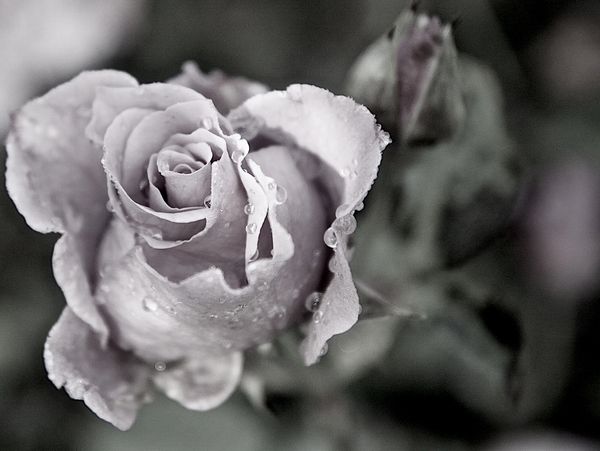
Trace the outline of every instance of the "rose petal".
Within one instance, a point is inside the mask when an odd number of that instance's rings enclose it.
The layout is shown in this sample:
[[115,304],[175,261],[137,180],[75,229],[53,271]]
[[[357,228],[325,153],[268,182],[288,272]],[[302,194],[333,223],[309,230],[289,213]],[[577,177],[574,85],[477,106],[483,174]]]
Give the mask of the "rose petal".
[[155,111],[163,110],[172,105],[179,103],[203,99],[204,97],[192,90],[187,88],[160,83],[148,84],[137,86],[137,81],[133,80],[132,87],[113,88],[109,87],[97,89],[93,104],[93,114],[86,131],[88,138],[97,143],[102,144],[104,136],[108,128],[117,116],[128,109],[134,108]]
[[112,71],[83,72],[73,79],[25,105],[16,116],[7,143],[8,158],[7,165],[7,188],[18,209],[33,229],[44,233],[53,231],[65,234],[57,243],[54,254],[54,268],[56,279],[64,291],[68,303],[76,314],[105,337],[108,330],[94,304],[90,286],[93,282],[89,275],[92,270],[96,244],[109,215],[105,207],[107,200],[104,174],[100,163],[101,151],[89,142],[83,131],[90,117],[95,90],[99,86],[117,86],[128,85],[135,82],[128,74]]
[[184,210],[173,212],[160,212],[139,203],[143,202],[139,185],[147,169],[148,160],[174,133],[189,133],[198,127],[198,122],[203,116],[198,117],[195,113],[201,112],[216,118],[216,112],[205,98],[198,101],[177,104],[162,111],[142,115],[144,110],[130,109],[117,116],[108,129],[104,140],[105,154],[103,162],[110,180],[109,193],[116,211],[123,219],[131,222],[142,232],[151,236],[158,235],[160,239],[175,240],[188,238],[204,228],[206,222],[211,214],[211,210],[203,208]]
[[[292,85],[285,91],[272,92],[251,98],[228,115],[233,127],[249,140],[259,135],[297,147],[316,156],[329,167],[337,172],[338,177],[328,175],[319,179],[328,190],[338,217],[349,217],[365,197],[376,176],[381,157],[381,152],[389,142],[389,136],[380,129],[371,113],[348,98],[334,95],[325,90],[310,85]],[[331,336],[349,329],[358,319],[359,303],[345,255],[347,236],[336,230],[337,246],[335,250],[335,271],[330,287],[325,291],[318,322],[312,322],[309,328],[309,337],[304,346],[305,360],[308,365],[317,360],[322,347]]]
[[148,368],[140,364],[129,355],[112,347],[104,348],[98,336],[67,307],[49,334],[44,351],[44,358],[49,377],[57,388],[64,387],[70,396],[75,399],[81,399],[96,415],[123,430],[130,429],[138,410],[143,403],[144,395],[148,389],[149,375]]
[[[131,349],[147,361],[174,361],[202,353],[218,355],[233,349],[240,350],[269,340],[281,329],[298,320],[304,309],[304,298],[318,286],[323,273],[324,259],[324,246],[321,239],[326,222],[321,200],[315,188],[304,179],[297,169],[287,149],[274,147],[250,154],[255,161],[252,168],[260,185],[269,185],[271,178],[264,176],[263,171],[289,190],[288,200],[282,205],[277,204],[276,193],[271,190],[267,192],[269,207],[268,217],[273,241],[273,258],[262,258],[247,264],[247,285],[234,289],[227,283],[222,269],[213,266],[178,282],[170,280],[150,266],[141,249],[136,247],[103,274],[100,284],[105,310],[115,326],[115,338],[122,347]],[[190,264],[205,264],[206,255],[230,249],[222,243],[214,244],[225,231],[224,225],[214,225],[203,238],[198,240],[199,250],[192,248],[186,260],[179,247],[162,251],[154,250],[153,258],[160,262],[168,262],[170,254],[179,266]],[[234,250],[238,258],[243,256],[245,241],[244,223],[241,223],[240,248]],[[228,161],[226,154],[218,163]],[[105,240],[117,239],[107,234]],[[292,242],[292,237],[299,237],[296,243]],[[305,274],[304,278],[299,280],[298,274]],[[258,164],[265,166],[261,172]],[[223,180],[219,176],[212,180]]]
[[211,193],[211,165],[205,165],[201,168],[195,170],[190,166],[191,173],[181,173],[171,170],[164,173],[165,189],[169,204],[175,208],[179,208],[203,206],[205,200]]
[[146,248],[145,254],[152,266],[173,281],[179,281],[213,266],[221,268],[231,286],[238,287],[246,281],[244,270],[244,248],[246,240],[246,217],[243,210],[248,201],[248,197],[240,180],[238,169],[225,152],[220,160],[212,164],[211,206],[210,211],[214,213],[207,217],[206,227],[188,240],[174,243],[170,246],[159,242],[150,242],[151,247]]
[[252,81],[242,77],[229,77],[222,72],[217,70],[204,74],[198,67],[196,63],[190,61],[183,65],[181,74],[169,80],[168,83],[185,86],[191,88],[200,93],[208,98],[212,99],[216,107],[222,114],[226,114],[232,109],[237,107],[250,97],[267,92],[268,88],[264,85],[260,83]]
[[220,405],[231,395],[239,383],[243,367],[243,357],[241,352],[233,352],[216,356],[204,355],[191,357],[172,368],[167,367],[166,371],[158,372],[154,377],[154,382],[168,397],[177,401],[188,409],[203,411],[211,409]]

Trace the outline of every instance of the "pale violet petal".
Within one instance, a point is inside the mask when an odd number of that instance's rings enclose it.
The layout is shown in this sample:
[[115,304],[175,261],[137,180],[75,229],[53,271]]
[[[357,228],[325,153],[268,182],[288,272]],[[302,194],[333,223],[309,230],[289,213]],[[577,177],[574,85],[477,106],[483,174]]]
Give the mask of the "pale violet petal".
[[125,430],[131,427],[147,393],[150,374],[149,367],[141,364],[128,354],[113,347],[103,347],[97,335],[67,307],[49,334],[44,349],[44,358],[49,377],[57,388],[63,387],[72,398],[82,400],[97,415],[120,429]]
[[53,89],[43,96],[28,103],[16,114],[7,142],[7,188],[18,209],[33,229],[44,233],[52,231],[66,234],[57,242],[54,254],[54,270],[58,283],[64,290],[67,302],[76,314],[104,337],[107,333],[107,328],[95,305],[90,287],[95,255],[95,247],[109,214],[106,208],[107,197],[105,176],[100,163],[101,150],[89,142],[83,131],[91,116],[91,107],[96,88],[100,86],[123,86],[136,82],[128,74],[114,71],[96,71],[83,73],[68,82]]
[[333,278],[325,291],[319,312],[309,326],[309,333],[303,347],[306,364],[311,364],[317,361],[322,348],[330,337],[348,330],[358,319],[359,304],[346,256],[347,239],[350,233],[335,227],[339,218],[350,218],[366,195],[376,177],[382,151],[390,141],[387,133],[383,132],[370,112],[347,97],[337,96],[323,89],[308,85],[292,85],[285,91],[276,91],[253,97],[229,114],[229,118],[234,128],[249,140],[258,136],[285,143],[300,152],[307,152],[320,160],[327,167],[322,174],[304,174],[308,178],[317,178],[329,192],[336,218],[329,233],[331,247],[335,249]]
[[[304,312],[304,300],[318,285],[323,275],[326,250],[321,238],[327,223],[319,192],[298,172],[287,148],[275,147],[256,152],[251,155],[255,162],[252,169],[260,185],[268,185],[271,180],[286,187],[289,193],[288,199],[282,204],[277,203],[276,190],[268,190],[269,210],[269,225],[272,231],[273,255],[246,264],[247,284],[237,287],[229,285],[223,270],[217,266],[194,272],[187,278],[175,281],[170,280],[150,265],[153,261],[173,263],[165,271],[193,265],[206,264],[206,256],[212,253],[229,252],[229,246],[216,242],[227,229],[223,223],[208,229],[208,234],[198,238],[198,248],[191,248],[187,258],[179,247],[156,251],[149,263],[141,248],[134,248],[116,263],[110,265],[101,277],[100,286],[104,302],[103,307],[115,328],[115,338],[121,347],[131,350],[148,362],[164,361],[167,365],[192,355],[205,354],[217,355],[243,349],[271,340],[282,329],[299,321]],[[234,250],[244,269],[245,219],[239,225],[239,248]],[[109,232],[104,240],[115,239]]]
[[249,98],[255,95],[267,92],[268,88],[263,84],[240,77],[231,77],[218,70],[214,70],[207,74],[203,73],[199,68],[196,63],[190,61],[183,65],[181,74],[169,80],[168,83],[185,86],[191,88],[200,93],[208,98],[212,99],[216,107],[222,114],[226,114]]
[[192,410],[205,411],[221,405],[233,392],[237,387],[241,377],[243,366],[243,357],[241,352],[231,352],[217,355],[201,355],[189,357],[171,367],[165,365],[165,370],[156,372],[153,379],[156,386],[170,398],[178,402],[185,407]]
[[107,87],[98,89],[93,102],[93,114],[90,122],[86,129],[87,137],[100,145],[108,128],[117,116],[126,110],[133,108],[159,111],[178,103],[203,99],[203,96],[188,88],[161,83],[138,85],[136,81],[133,86],[116,88]]

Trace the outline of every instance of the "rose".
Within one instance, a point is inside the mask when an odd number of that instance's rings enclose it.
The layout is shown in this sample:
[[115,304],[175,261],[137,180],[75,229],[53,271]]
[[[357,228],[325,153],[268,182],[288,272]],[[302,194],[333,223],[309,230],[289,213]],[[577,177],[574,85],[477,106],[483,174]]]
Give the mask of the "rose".
[[173,80],[219,98],[221,114],[205,96],[188,87],[162,83],[139,85],[129,74],[113,71],[86,72],[25,105],[15,117],[8,140],[7,187],[12,198],[32,229],[62,233],[53,253],[54,272],[68,305],[46,341],[45,360],[49,376],[59,389],[63,385],[73,398],[82,399],[97,415],[120,428],[128,429],[153,385],[188,408],[204,411],[223,402],[236,387],[242,370],[242,350],[272,339],[280,330],[301,321],[307,296],[314,314],[303,348],[305,362],[313,364],[329,337],[346,330],[357,320],[359,304],[346,256],[348,237],[355,225],[353,215],[375,179],[382,149],[389,141],[366,108],[314,86],[294,85],[285,90],[257,94],[227,115],[221,115],[264,87],[242,79],[229,79],[220,74],[206,76],[190,65],[183,76]]

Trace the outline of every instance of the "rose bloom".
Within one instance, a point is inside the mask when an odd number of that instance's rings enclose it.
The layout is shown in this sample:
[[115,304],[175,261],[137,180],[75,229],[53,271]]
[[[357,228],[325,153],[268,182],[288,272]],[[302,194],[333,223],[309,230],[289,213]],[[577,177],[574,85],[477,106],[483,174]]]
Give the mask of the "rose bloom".
[[130,427],[139,408],[156,388],[189,409],[206,410],[221,404],[237,386],[242,370],[243,350],[271,340],[282,330],[303,321],[308,301],[312,315],[302,349],[306,364],[315,363],[329,338],[350,328],[358,319],[359,303],[347,260],[347,242],[356,225],[354,217],[375,178],[382,150],[390,141],[368,110],[349,99],[310,85],[292,85],[285,91],[269,91],[262,85],[216,72],[206,75],[188,63],[183,74],[169,82],[141,85],[128,74],[115,71],[85,72],[25,105],[15,116],[8,139],[7,188],[18,209],[35,231],[62,233],[54,249],[53,264],[55,278],[66,296],[67,307],[47,338],[44,356],[50,379],[76,399],[81,399],[100,417],[125,430]]

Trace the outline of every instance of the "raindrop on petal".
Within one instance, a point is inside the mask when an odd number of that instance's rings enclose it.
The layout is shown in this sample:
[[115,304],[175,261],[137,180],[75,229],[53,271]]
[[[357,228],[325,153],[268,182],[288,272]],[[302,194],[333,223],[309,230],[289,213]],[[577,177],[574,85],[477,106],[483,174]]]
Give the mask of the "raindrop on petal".
[[277,186],[275,182],[272,181],[267,184],[267,186],[268,190],[272,191],[276,189]]
[[326,342],[321,349],[319,353],[319,357],[323,357],[328,351],[328,345]]
[[278,185],[276,190],[275,199],[276,204],[280,205],[284,203],[287,199],[287,193],[286,189],[282,186]]
[[331,258],[328,263],[328,267],[329,271],[333,273],[337,273],[338,271],[337,260],[334,255],[334,257]]
[[352,214],[349,214],[338,218],[334,221],[333,226],[334,228],[344,234],[352,234],[356,230],[357,224],[356,220]]
[[313,317],[313,321],[315,324],[319,324],[323,318],[324,315],[322,311],[320,310],[318,310],[314,312]]
[[237,149],[232,153],[231,157],[232,161],[236,164],[240,164],[243,159],[245,155],[241,150]]
[[145,297],[142,302],[142,306],[145,311],[151,312],[155,312],[158,308],[158,304],[152,299],[148,297]]
[[336,234],[333,228],[329,227],[325,232],[323,238],[326,245],[331,248],[336,248],[338,243],[338,239]]
[[236,143],[238,150],[245,154],[249,151],[249,144],[247,140],[245,139],[241,139]]
[[257,230],[257,225],[254,223],[249,223],[246,227],[246,232],[249,234],[254,234]]
[[207,195],[204,200],[204,206],[207,208],[211,208],[212,203],[212,199],[211,195]]
[[161,361],[157,361],[154,365],[155,370],[159,372],[161,372],[165,371],[167,366],[165,362]]
[[342,204],[336,208],[336,213],[335,211],[336,218],[338,218],[343,216],[346,214],[346,210],[350,209],[348,204]]
[[244,212],[246,215],[250,215],[254,213],[255,209],[255,206],[251,203],[249,203],[244,206]]
[[322,299],[322,293],[318,292],[314,292],[307,296],[307,297],[305,301],[305,306],[308,311],[315,312],[318,310]]

